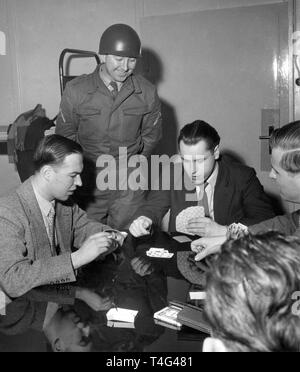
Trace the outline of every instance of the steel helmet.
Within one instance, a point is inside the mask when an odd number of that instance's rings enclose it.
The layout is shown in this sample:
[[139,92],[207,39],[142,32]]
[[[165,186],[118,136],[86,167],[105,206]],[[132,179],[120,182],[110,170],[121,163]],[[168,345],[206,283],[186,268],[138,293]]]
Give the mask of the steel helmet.
[[132,57],[137,58],[141,56],[141,42],[139,37],[135,30],[129,26],[125,24],[114,24],[105,30],[100,40],[99,54],[105,55],[109,54],[114,55],[125,57]]

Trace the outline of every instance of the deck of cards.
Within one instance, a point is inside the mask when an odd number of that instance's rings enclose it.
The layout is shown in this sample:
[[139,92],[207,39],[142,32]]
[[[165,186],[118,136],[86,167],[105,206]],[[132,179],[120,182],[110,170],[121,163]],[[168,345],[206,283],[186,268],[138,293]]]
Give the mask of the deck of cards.
[[173,257],[174,255],[175,254],[168,252],[170,251],[163,249],[165,248],[150,248],[146,253],[147,256],[149,257],[160,258],[164,258],[169,259]]

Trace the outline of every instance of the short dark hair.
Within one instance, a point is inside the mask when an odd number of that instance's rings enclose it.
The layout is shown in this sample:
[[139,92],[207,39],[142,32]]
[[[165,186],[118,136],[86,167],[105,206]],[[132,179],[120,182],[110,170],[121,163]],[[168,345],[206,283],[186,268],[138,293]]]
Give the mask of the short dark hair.
[[202,139],[206,142],[208,150],[213,151],[220,143],[220,137],[218,133],[215,128],[214,128],[209,124],[204,121],[198,120],[184,126],[181,130],[178,139],[178,146],[182,140],[184,144],[192,146],[198,144]]
[[69,139],[59,135],[51,135],[45,137],[40,141],[36,150],[33,158],[34,168],[36,172],[40,171],[43,166],[48,165],[58,165],[62,164],[65,159],[68,155],[75,154],[83,154],[83,150],[81,146],[77,143]]
[[287,237],[274,231],[261,234],[251,235],[239,239],[226,242],[222,247],[221,253],[212,259],[210,263],[210,268],[207,280],[207,296],[205,312],[213,330],[214,336],[222,340],[227,348],[231,351],[281,352],[286,351],[299,351],[300,343],[300,314],[295,309],[295,304],[292,296],[300,290],[300,239],[293,237]]
[[275,130],[272,134],[270,141],[270,145],[272,150],[276,148],[280,148],[282,150],[287,152],[283,154],[280,165],[285,171],[296,174],[300,172],[300,121],[296,121],[286,125],[280,128]]

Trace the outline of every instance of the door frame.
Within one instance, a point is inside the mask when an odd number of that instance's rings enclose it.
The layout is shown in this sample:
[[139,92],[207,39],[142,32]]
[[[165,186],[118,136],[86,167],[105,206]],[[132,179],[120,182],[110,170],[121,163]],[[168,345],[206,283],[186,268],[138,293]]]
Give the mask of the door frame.
[[295,68],[294,64],[293,43],[293,35],[297,28],[297,7],[296,0],[288,0],[288,12],[289,34],[289,90],[289,121],[291,122],[295,121],[296,108],[295,105],[295,96],[296,92],[295,81]]

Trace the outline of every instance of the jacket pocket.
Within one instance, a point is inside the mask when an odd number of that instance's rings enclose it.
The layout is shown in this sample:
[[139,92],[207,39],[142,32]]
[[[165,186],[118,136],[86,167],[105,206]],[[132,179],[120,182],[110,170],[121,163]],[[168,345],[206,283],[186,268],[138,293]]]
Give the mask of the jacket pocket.
[[79,112],[80,122],[78,131],[79,135],[79,138],[84,138],[92,141],[94,139],[99,139],[102,135],[101,131],[100,133],[102,127],[101,122],[102,118],[101,115],[101,111],[100,109],[88,108],[84,108]]
[[82,109],[79,113],[80,117],[93,116],[102,114],[101,113],[101,109],[91,108],[86,108]]
[[121,132],[121,140],[129,142],[133,142],[134,141],[141,136],[142,126],[143,119],[147,113],[149,113],[148,107],[146,106],[142,106],[140,107],[135,107],[123,109],[123,120]]

